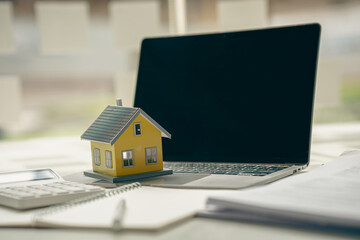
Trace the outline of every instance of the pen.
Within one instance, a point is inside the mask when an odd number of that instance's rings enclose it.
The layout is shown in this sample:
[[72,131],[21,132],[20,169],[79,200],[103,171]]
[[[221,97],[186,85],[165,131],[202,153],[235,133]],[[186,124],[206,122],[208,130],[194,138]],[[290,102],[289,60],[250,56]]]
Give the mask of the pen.
[[126,207],[126,203],[124,199],[121,199],[118,203],[115,210],[115,214],[113,222],[113,230],[117,232],[121,230],[123,218],[124,218]]

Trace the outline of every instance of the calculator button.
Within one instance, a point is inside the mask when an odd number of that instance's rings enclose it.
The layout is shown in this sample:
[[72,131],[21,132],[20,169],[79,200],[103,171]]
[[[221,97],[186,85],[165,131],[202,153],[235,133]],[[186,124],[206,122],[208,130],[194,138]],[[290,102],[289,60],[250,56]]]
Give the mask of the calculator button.
[[33,192],[34,194],[41,197],[44,196],[49,196],[53,195],[49,192],[38,190],[37,190]]
[[63,189],[66,190],[73,192],[83,192],[84,190],[78,187],[66,186],[65,185]]
[[63,189],[55,188],[49,188],[48,191],[49,191],[56,194],[65,194],[69,192]]
[[55,195],[56,194],[66,194],[69,192],[63,189],[52,187],[44,186],[43,185],[41,189],[38,190],[42,190],[45,191],[50,192],[50,193]]
[[84,190],[78,187],[75,187],[71,186],[68,184],[66,184],[58,183],[52,186],[53,187],[64,190],[70,192],[83,192]]
[[31,194],[23,192],[18,191],[11,189],[7,189],[3,191],[2,190],[2,194],[6,194],[17,198],[29,198],[33,197],[33,194]]
[[67,184],[70,186],[77,187],[84,189],[99,189],[99,187],[90,185],[83,184],[77,183],[76,183]]
[[20,194],[16,196],[19,198],[24,199],[33,199],[35,196],[32,194]]
[[83,189],[86,189],[88,191],[97,191],[101,188],[95,186],[87,185],[83,187],[85,188]]
[[14,188],[10,188],[8,189],[14,190],[19,192],[28,193],[30,192],[28,188],[26,187],[12,187]]

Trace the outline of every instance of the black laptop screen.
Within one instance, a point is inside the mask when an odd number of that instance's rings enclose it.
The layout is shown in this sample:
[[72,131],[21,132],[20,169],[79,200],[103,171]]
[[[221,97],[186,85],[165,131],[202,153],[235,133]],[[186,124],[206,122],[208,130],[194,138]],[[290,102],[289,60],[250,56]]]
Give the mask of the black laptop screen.
[[141,108],[163,127],[172,134],[172,140],[163,138],[163,147],[164,161],[233,162],[291,163],[305,164],[308,162],[311,131],[313,100],[320,29],[318,24],[300,26],[215,34],[145,39],[142,44],[134,107]]

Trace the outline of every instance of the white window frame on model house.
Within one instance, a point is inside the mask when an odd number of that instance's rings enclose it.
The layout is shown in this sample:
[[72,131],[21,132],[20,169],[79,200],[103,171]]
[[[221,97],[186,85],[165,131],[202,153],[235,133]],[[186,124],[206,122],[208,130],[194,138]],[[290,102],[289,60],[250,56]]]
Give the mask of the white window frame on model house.
[[157,147],[148,147],[150,148],[145,148],[146,162],[146,164],[156,164],[158,162],[157,159]]
[[[133,124],[134,126],[134,136],[142,136],[142,123],[140,122],[135,123]],[[139,126],[140,132],[141,133],[137,133],[136,128],[137,130],[137,126]]]
[[105,150],[105,164],[107,168],[112,168],[112,152],[108,150]]
[[134,150],[125,150],[127,151],[122,151],[122,157],[123,163],[123,167],[131,167],[135,165],[134,156]]
[[94,164],[98,166],[101,164],[100,153],[100,149],[96,148],[93,148],[93,156]]

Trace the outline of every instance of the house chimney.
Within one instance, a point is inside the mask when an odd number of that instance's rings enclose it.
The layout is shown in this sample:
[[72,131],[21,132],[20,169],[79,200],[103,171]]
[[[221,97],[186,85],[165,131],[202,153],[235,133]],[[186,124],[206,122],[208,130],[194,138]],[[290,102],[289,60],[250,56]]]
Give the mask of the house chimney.
[[118,106],[122,106],[122,99],[118,98],[116,100],[116,105]]

